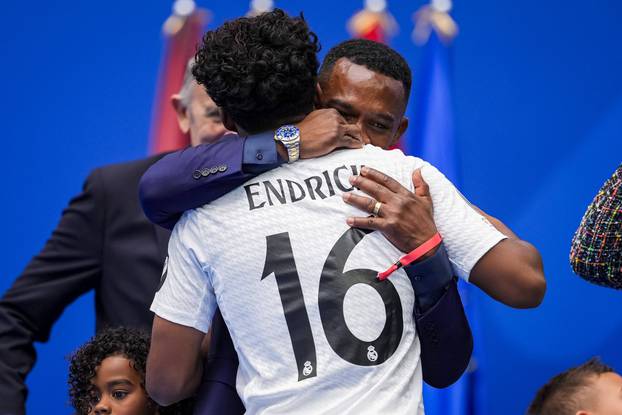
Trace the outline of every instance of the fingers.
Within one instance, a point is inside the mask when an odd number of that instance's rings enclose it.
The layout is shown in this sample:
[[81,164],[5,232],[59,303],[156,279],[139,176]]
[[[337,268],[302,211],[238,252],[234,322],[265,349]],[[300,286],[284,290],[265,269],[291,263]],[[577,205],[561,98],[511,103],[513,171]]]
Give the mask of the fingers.
[[359,125],[355,124],[344,124],[342,128],[343,128],[343,134],[351,137],[360,141],[362,141],[362,133]]
[[363,141],[360,127],[357,125],[349,124],[345,124],[342,126],[343,130],[343,138],[344,146],[350,148],[360,148],[364,145]]
[[347,125],[347,122],[340,112],[333,108],[329,108],[331,116],[335,117],[339,124],[343,125]]
[[358,195],[351,193],[344,193],[342,196],[343,200],[348,204],[368,213],[372,213],[376,204],[376,200],[368,197]]
[[421,169],[418,169],[413,172],[412,179],[415,190],[415,195],[422,197],[430,197],[429,187],[423,178],[421,173]]
[[344,136],[344,137],[340,139],[340,144],[335,148],[343,148],[358,149],[363,147],[364,143],[361,141],[355,139],[348,136]]
[[361,176],[383,186],[384,187],[394,193],[403,194],[408,194],[409,190],[402,186],[399,182],[387,175],[377,170],[366,166],[361,167]]
[[385,203],[391,199],[394,193],[382,184],[376,182],[365,177],[358,175],[360,176],[351,176],[349,180],[351,184],[376,200]]
[[346,120],[343,117],[336,109],[332,108],[324,108],[326,109],[316,110],[318,111],[318,115],[324,118],[333,120],[334,121],[338,124],[343,125],[347,124]]
[[371,217],[351,217],[346,220],[347,224],[352,227],[367,229],[383,231],[386,226],[386,220],[382,218],[370,216]]

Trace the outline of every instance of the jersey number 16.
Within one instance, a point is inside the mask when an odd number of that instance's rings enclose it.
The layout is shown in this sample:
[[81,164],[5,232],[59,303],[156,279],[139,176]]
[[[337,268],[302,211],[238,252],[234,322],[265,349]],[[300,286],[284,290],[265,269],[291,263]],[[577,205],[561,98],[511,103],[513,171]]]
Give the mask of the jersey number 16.
[[[391,357],[399,345],[403,331],[403,322],[401,302],[397,290],[389,279],[377,281],[377,272],[367,269],[355,269],[344,272],[346,262],[353,249],[369,231],[351,228],[342,235],[333,247],[326,260],[320,278],[318,304],[322,324],[326,338],[333,351],[343,359],[353,364],[364,366],[372,366],[381,364]],[[267,236],[267,253],[261,280],[274,273],[297,365],[299,382],[317,375],[317,367],[315,344],[290,241],[289,234],[287,232]],[[350,331],[346,323],[343,306],[347,291],[355,284],[366,284],[376,290],[381,297],[385,307],[386,317],[385,324],[378,338],[370,342],[361,340]]]

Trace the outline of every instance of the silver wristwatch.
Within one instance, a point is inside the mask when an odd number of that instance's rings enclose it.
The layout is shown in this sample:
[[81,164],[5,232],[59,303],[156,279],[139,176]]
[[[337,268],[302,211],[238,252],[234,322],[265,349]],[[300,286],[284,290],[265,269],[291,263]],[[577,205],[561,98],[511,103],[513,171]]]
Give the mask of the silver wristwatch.
[[285,125],[278,128],[275,132],[274,139],[282,143],[285,147],[287,151],[288,155],[288,162],[292,163],[298,160],[300,155],[300,129],[293,125]]

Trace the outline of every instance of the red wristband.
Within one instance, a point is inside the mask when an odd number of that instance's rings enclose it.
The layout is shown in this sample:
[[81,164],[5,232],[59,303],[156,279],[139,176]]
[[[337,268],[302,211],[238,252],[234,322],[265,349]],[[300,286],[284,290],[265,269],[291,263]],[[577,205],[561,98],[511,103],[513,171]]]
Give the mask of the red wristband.
[[409,253],[400,258],[400,259],[389,268],[385,271],[378,274],[377,278],[381,281],[387,278],[395,271],[403,267],[408,265],[417,260],[430,251],[439,245],[442,241],[441,235],[437,232],[434,236]]

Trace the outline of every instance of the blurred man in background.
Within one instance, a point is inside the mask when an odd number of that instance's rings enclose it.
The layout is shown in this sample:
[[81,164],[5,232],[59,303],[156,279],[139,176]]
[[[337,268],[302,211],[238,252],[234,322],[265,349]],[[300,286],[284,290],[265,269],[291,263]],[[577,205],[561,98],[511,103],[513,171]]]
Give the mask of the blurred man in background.
[[[0,414],[24,414],[27,391],[24,381],[36,361],[34,342],[47,342],[52,327],[67,306],[89,290],[95,290],[96,331],[109,327],[123,326],[150,329],[153,317],[149,307],[159,282],[168,244],[169,231],[150,223],[143,214],[138,197],[138,181],[149,166],[163,156],[157,155],[145,159],[97,168],[86,179],[81,193],[70,201],[53,233],[39,254],[34,257],[0,300]],[[217,140],[227,131],[221,121],[219,110],[202,87],[198,86],[188,70],[181,91],[171,98],[177,112],[180,128],[189,135],[193,145]]]

